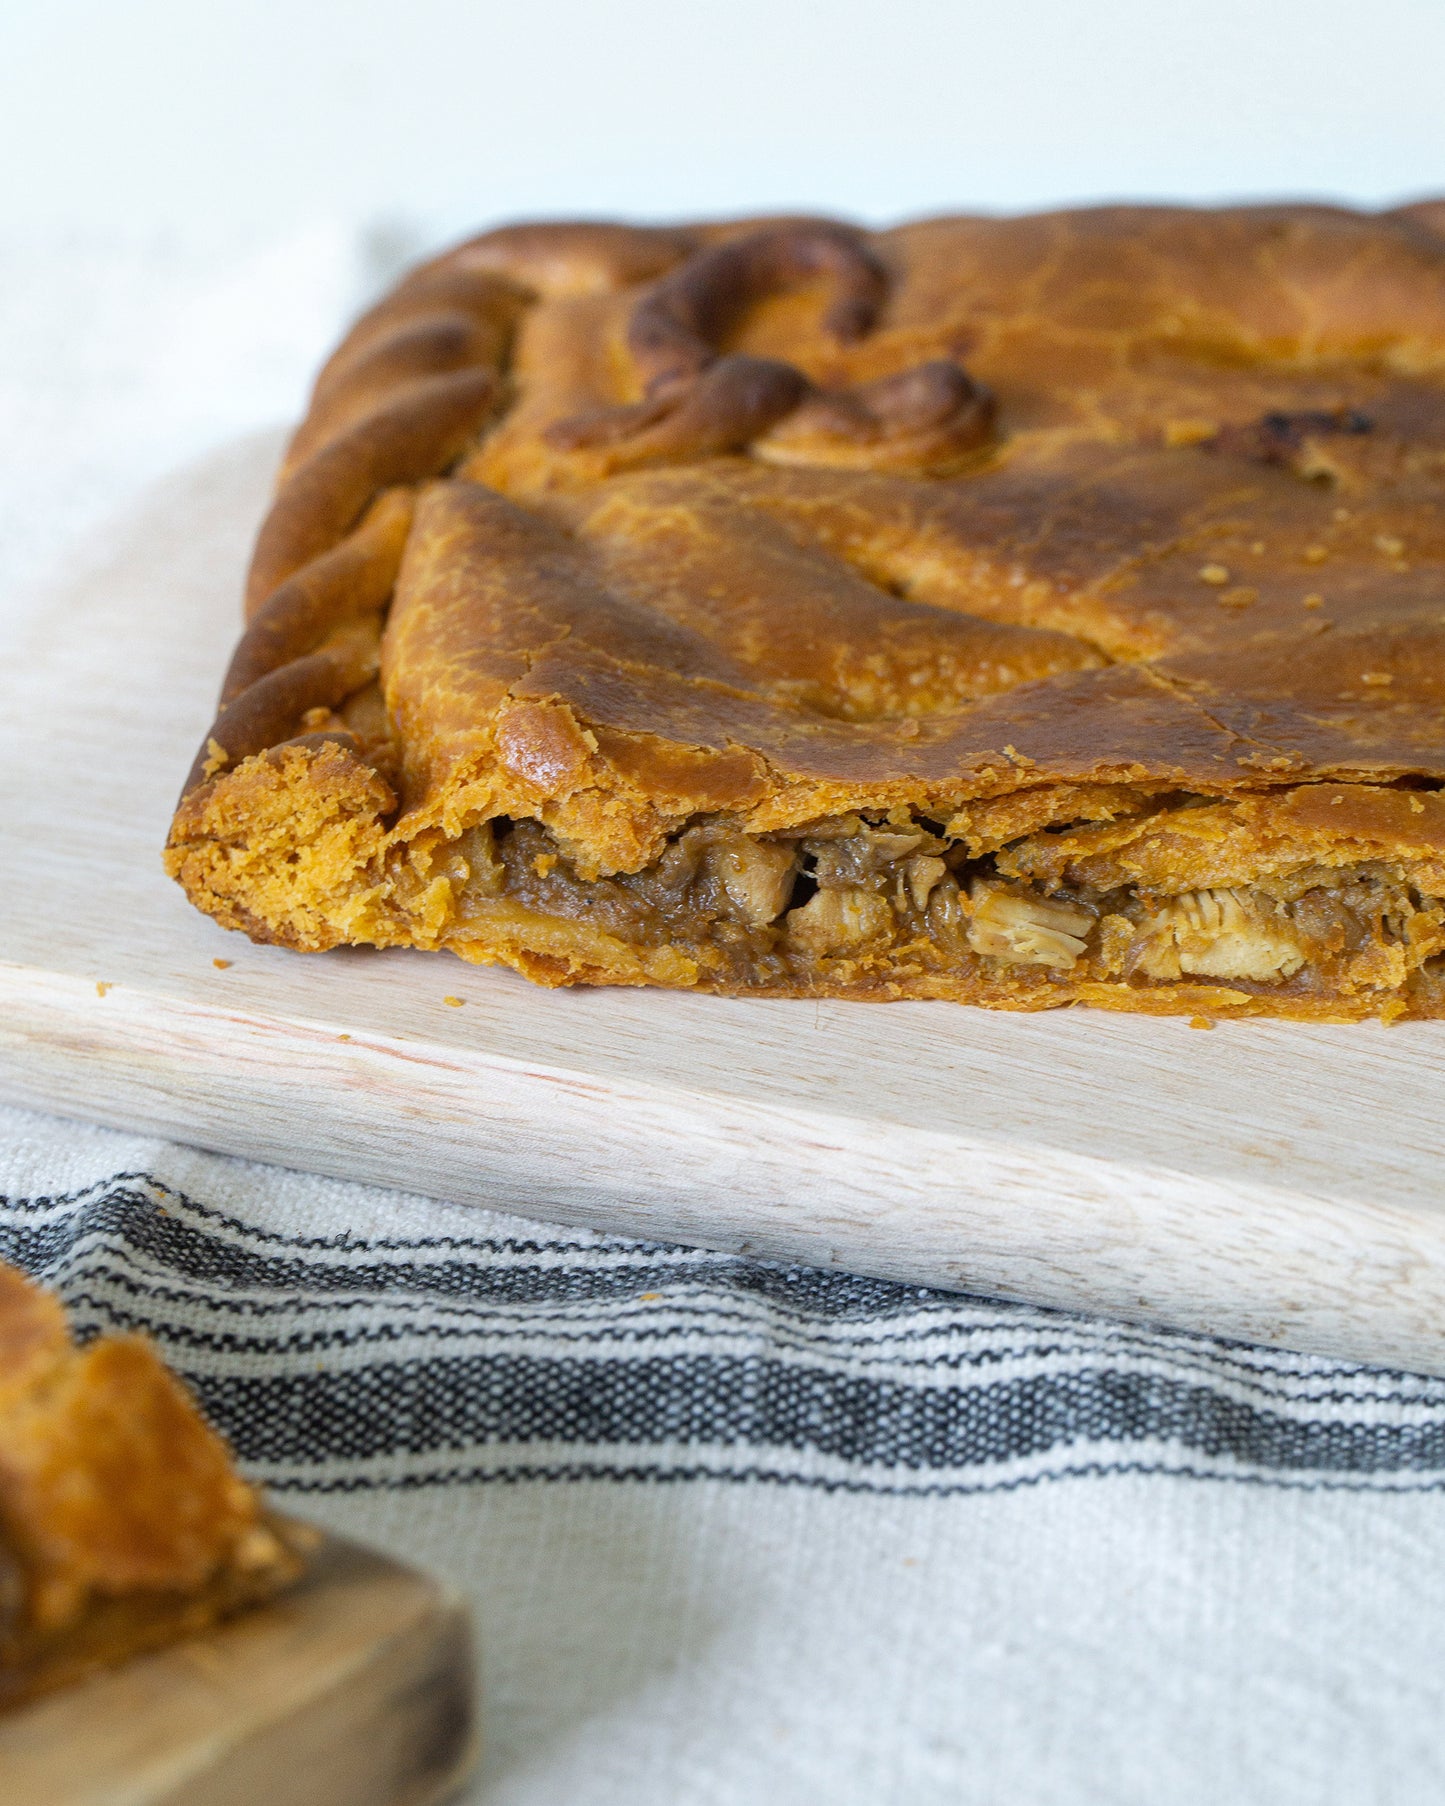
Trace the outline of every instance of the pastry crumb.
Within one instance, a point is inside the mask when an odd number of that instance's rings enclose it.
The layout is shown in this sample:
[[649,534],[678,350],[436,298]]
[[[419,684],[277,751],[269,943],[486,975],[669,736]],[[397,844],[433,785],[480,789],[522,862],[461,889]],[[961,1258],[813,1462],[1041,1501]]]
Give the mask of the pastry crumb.
[[1189,1018],[1188,1025],[1191,1029],[1200,1030],[1213,1030],[1216,1025],[1214,1019],[1200,1015],[1196,1015]]
[[213,966],[217,969],[222,970],[230,969],[234,962],[228,959],[220,958],[214,958],[212,962]]
[[1197,446],[1215,437],[1218,431],[1218,424],[1211,420],[1188,418],[1167,420],[1164,427],[1164,442],[1171,448]]
[[113,987],[112,982],[100,981],[96,981],[96,992],[99,997],[104,998]]
[[450,1007],[463,1007],[464,1000],[459,997],[451,995],[446,995],[443,999],[444,1004]]
[[352,1040],[352,1036],[348,1033],[340,1033],[337,1037],[339,1041],[345,1042],[349,1042]]

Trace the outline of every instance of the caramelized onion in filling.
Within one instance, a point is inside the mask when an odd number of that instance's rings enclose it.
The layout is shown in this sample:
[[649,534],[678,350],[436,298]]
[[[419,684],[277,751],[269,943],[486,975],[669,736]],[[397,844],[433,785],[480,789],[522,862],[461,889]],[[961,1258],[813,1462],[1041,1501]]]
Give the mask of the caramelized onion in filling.
[[[1085,825],[1022,838],[981,856],[943,823],[901,814],[849,814],[758,837],[722,817],[699,821],[678,835],[656,862],[639,872],[583,881],[560,843],[536,821],[500,821],[472,827],[456,846],[466,869],[444,942],[467,954],[509,917],[545,918],[634,948],[683,950],[714,983],[743,988],[805,985],[843,974],[854,984],[962,972],[1011,990],[1104,983],[1143,989],[1204,982],[1252,993],[1379,993],[1431,978],[1445,947],[1445,872],[1426,859],[1348,857],[1348,846],[1322,860],[1319,847],[1259,836],[1252,874],[1234,819],[1207,822],[1199,811],[1230,806],[1188,800],[1157,812],[1148,831]],[[1192,847],[1174,860],[1172,885],[1156,854],[1162,837]]]

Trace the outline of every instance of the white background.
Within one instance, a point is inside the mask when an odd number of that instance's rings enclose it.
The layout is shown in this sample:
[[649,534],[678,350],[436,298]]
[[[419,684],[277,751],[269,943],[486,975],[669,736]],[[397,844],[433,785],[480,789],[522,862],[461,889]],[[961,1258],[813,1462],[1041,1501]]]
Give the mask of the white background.
[[0,415],[11,456],[0,451],[0,604],[13,604],[90,530],[152,478],[232,435],[297,417],[310,379],[347,319],[405,262],[447,239],[507,218],[611,214],[645,219],[773,209],[829,210],[873,221],[948,209],[1017,209],[1107,198],[1211,199],[1286,194],[1380,204],[1445,189],[1445,0],[712,0],[16,0],[0,0]]
[[4,0],[0,5],[0,223],[280,231],[335,217],[405,221],[424,239],[504,216],[608,211],[650,216],[712,210],[816,207],[875,218],[958,207],[1023,207],[1109,195],[1202,198],[1284,192],[1379,202],[1445,186],[1445,0],[796,0],[196,0]]

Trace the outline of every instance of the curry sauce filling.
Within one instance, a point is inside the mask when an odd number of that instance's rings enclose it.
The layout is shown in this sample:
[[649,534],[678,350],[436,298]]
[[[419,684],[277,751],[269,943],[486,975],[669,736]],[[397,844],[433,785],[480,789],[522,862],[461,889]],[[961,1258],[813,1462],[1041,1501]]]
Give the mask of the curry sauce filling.
[[[535,821],[494,821],[469,829],[452,847],[452,904],[440,942],[474,958],[496,958],[498,935],[531,949],[529,975],[576,979],[595,967],[615,973],[620,958],[687,959],[701,985],[792,990],[835,983],[928,995],[930,977],[1040,1006],[1101,984],[1146,990],[1183,985],[1224,987],[1247,995],[1360,996],[1396,991],[1426,1004],[1445,974],[1445,860],[1409,838],[1408,824],[1429,805],[1433,835],[1436,793],[1317,786],[1295,792],[1233,801],[1171,797],[1137,799],[1125,820],[1064,824],[993,845],[967,810],[945,822],[899,810],[847,813],[759,835],[722,816],[695,822],[675,837],[658,860],[639,872],[584,880],[552,833]],[[1364,795],[1385,799],[1366,833],[1353,806],[1335,824],[1326,812],[1337,790],[1353,805]],[[1395,816],[1408,830],[1385,845]]]

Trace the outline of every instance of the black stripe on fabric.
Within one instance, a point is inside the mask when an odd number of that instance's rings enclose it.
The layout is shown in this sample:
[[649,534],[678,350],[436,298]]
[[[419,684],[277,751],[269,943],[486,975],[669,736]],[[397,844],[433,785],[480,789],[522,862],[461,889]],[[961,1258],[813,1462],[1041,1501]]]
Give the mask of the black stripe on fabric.
[[[61,1198],[0,1200],[0,1256],[58,1284],[81,1325],[150,1328],[242,1457],[288,1489],[420,1484],[393,1472],[399,1460],[425,1465],[430,1482],[554,1477],[765,1479],[870,1492],[980,1491],[1021,1484],[1009,1467],[1024,1461],[1042,1469],[1029,1480],[1108,1472],[1185,1473],[1193,1464],[1203,1477],[1418,1490],[1445,1484],[1445,1382],[1011,1305],[614,1237],[290,1237],[231,1218],[142,1174],[125,1174]],[[670,1319],[657,1330],[616,1310],[647,1295],[663,1299]],[[525,1461],[526,1445],[574,1446],[576,1461]],[[341,1319],[355,1310],[360,1327],[312,1327],[309,1312]],[[1129,1444],[1174,1450],[1168,1459],[1128,1459]],[[856,1470],[853,1478],[806,1473],[809,1461]],[[493,1341],[485,1352],[462,1353],[448,1346],[466,1338]],[[718,1466],[698,1462],[702,1449],[737,1452]],[[425,1355],[400,1360],[387,1346],[402,1340]],[[529,1352],[496,1346],[504,1336],[528,1338]],[[497,1467],[480,1458],[486,1447],[511,1451]],[[1120,1451],[1107,1463],[1083,1454],[1104,1445]],[[1035,1370],[1010,1376],[995,1369],[1023,1360]],[[637,1448],[637,1463],[617,1463],[616,1448]]]
[[[1039,1353],[1041,1335],[1072,1336],[1074,1350],[1102,1344],[1229,1366],[1243,1372],[1307,1371],[1313,1380],[1370,1378],[1376,1400],[1380,1381],[1393,1381],[1411,1401],[1431,1393],[1445,1404],[1445,1382],[1388,1369],[1329,1362],[1225,1339],[1078,1316],[1062,1311],[658,1244],[598,1236],[590,1241],[439,1237],[404,1238],[290,1237],[227,1216],[146,1175],[128,1173],[78,1192],[48,1198],[0,1200],[0,1256],[58,1286],[72,1305],[92,1302],[110,1322],[167,1333],[155,1310],[128,1319],[112,1301],[79,1293],[71,1255],[85,1246],[84,1273],[93,1281],[104,1273],[135,1297],[193,1305],[195,1289],[170,1289],[138,1269],[147,1266],[206,1287],[207,1313],[249,1319],[317,1306],[327,1311],[373,1311],[378,1297],[393,1311],[532,1305],[569,1306],[634,1299],[641,1293],[709,1290],[708,1315],[744,1318],[737,1302],[757,1298],[805,1328],[824,1317],[856,1328],[871,1350],[893,1337],[903,1340],[1009,1335]],[[469,1251],[470,1258],[445,1265],[395,1259],[330,1266],[315,1253],[277,1262],[249,1259],[246,1250],[177,1219],[176,1208],[251,1240],[326,1252],[402,1250],[418,1256],[432,1247]],[[75,1207],[72,1219],[34,1237],[4,1221],[6,1215],[67,1205]],[[550,1257],[546,1265],[493,1272],[482,1257],[523,1253]],[[580,1264],[599,1255],[637,1254],[638,1262],[600,1274]],[[907,1331],[880,1329],[878,1323],[905,1313],[927,1320]],[[222,1337],[219,1345],[260,1350],[275,1346],[273,1339]],[[117,1242],[136,1268],[108,1266],[105,1251]],[[962,1355],[964,1360],[1014,1359],[1017,1348]],[[204,1333],[178,1326],[174,1333],[205,1344]],[[555,1264],[561,1253],[576,1256],[570,1265]],[[599,1317],[597,1336],[613,1333]],[[135,1188],[147,1185],[165,1204]]]
[[873,1479],[815,1475],[754,1464],[719,1468],[701,1465],[619,1464],[613,1462],[516,1464],[500,1469],[479,1466],[455,1467],[385,1479],[350,1476],[310,1480],[282,1477],[267,1482],[273,1491],[302,1495],[341,1495],[374,1490],[409,1491],[451,1485],[600,1481],[657,1484],[716,1482],[768,1484],[838,1495],[872,1495],[912,1499],[960,1497],[1012,1493],[1060,1480],[1130,1476],[1215,1482],[1303,1493],[1421,1494],[1445,1490],[1445,1479],[1412,1480],[1396,1485],[1383,1484],[1379,1478],[1222,1471],[1160,1461],[1112,1461],[1089,1459],[1029,1474],[959,1480],[892,1483]]
[[[1086,1361],[1118,1367],[1159,1358],[1147,1332],[1114,1335],[1109,1324],[1100,1336],[1048,1339],[1043,1332],[1022,1338],[1011,1323],[960,1326],[961,1335],[997,1335],[1006,1328],[1011,1339],[1003,1346],[938,1350],[923,1358],[886,1333],[842,1343],[794,1334],[796,1325],[760,1318],[756,1311],[730,1310],[714,1297],[672,1305],[669,1323],[659,1324],[486,1318],[473,1310],[449,1320],[415,1320],[404,1307],[398,1320],[369,1322],[363,1330],[315,1330],[298,1325],[285,1334],[243,1335],[169,1316],[154,1308],[157,1300],[195,1307],[195,1295],[136,1285],[126,1273],[112,1270],[106,1290],[70,1289],[66,1300],[72,1312],[102,1320],[109,1329],[143,1329],[165,1343],[172,1362],[184,1367],[186,1353],[260,1357],[281,1365],[321,1353],[334,1357],[363,1348],[386,1360],[388,1344],[430,1342],[443,1357],[449,1343],[478,1340],[547,1340],[569,1359],[585,1352],[618,1356],[658,1343],[757,1342],[768,1335],[795,1346],[782,1348],[782,1358],[806,1356],[813,1365],[891,1367],[902,1377],[925,1372],[943,1379],[1019,1362]],[[1175,1344],[1169,1348],[1169,1364],[1180,1377],[1197,1377],[1201,1383],[1245,1385],[1256,1396],[1298,1406],[1403,1404],[1437,1410],[1445,1422],[1445,1385],[1404,1375],[1408,1389],[1390,1389],[1384,1370],[1346,1369],[1358,1382],[1354,1391],[1325,1383],[1336,1371],[1298,1373],[1268,1362],[1241,1363],[1227,1350],[1200,1352]],[[220,1317],[247,1304],[219,1296],[205,1301],[208,1316]],[[305,1315],[305,1304],[292,1299],[282,1307],[290,1319]],[[940,1342],[948,1326],[935,1326],[916,1334]],[[117,1305],[115,1289],[151,1307]],[[335,1300],[314,1300],[317,1310],[337,1311]],[[374,1305],[353,1301],[341,1308],[375,1309]],[[104,1275],[91,1270],[89,1286]]]
[[[327,1290],[393,1292],[515,1303],[566,1298],[582,1301],[633,1295],[637,1290],[660,1289],[677,1278],[724,1273],[735,1287],[802,1304],[812,1314],[873,1317],[883,1312],[916,1306],[920,1298],[945,1296],[915,1287],[807,1268],[793,1268],[655,1243],[628,1243],[611,1237],[599,1244],[480,1240],[473,1244],[441,1238],[409,1243],[294,1238],[291,1255],[262,1254],[233,1240],[211,1235],[131,1184],[97,1193],[77,1194],[73,1216],[37,1225],[0,1223],[0,1257],[36,1274],[56,1270],[82,1239],[117,1236],[139,1255],[195,1279],[238,1289],[324,1294]],[[488,1254],[573,1255],[577,1262],[559,1272],[555,1266],[486,1265]],[[397,1253],[455,1247],[455,1259],[406,1262]],[[0,1212],[18,1212],[42,1203],[51,1212],[61,1200],[0,1200]],[[587,1266],[586,1257],[602,1253],[633,1255],[628,1266]],[[200,1218],[213,1213],[155,1183],[154,1190]],[[309,1256],[311,1250],[353,1256],[331,1265]],[[233,1220],[220,1219],[225,1228],[245,1229]],[[375,1257],[365,1264],[355,1261],[357,1252]]]
[[[955,1335],[1060,1333],[1174,1350],[1193,1344],[1255,1371],[1271,1371],[1304,1358],[1227,1339],[1076,1316],[1064,1311],[660,1244],[600,1236],[584,1241],[483,1237],[360,1238],[287,1236],[227,1216],[145,1174],[128,1173],[74,1193],[31,1199],[0,1199],[0,1256],[66,1289],[67,1259],[79,1245],[117,1236],[132,1259],[150,1255],[152,1266],[212,1287],[207,1308],[242,1316],[297,1309],[303,1298],[331,1311],[372,1308],[366,1298],[344,1299],[345,1292],[383,1297],[392,1308],[478,1304],[567,1304],[627,1298],[664,1287],[711,1285],[719,1298],[755,1295],[796,1311],[799,1322],[813,1323],[821,1314],[858,1321],[872,1347],[894,1332],[910,1339],[936,1336],[941,1322]],[[174,1207],[249,1240],[308,1251],[287,1261],[249,1259],[245,1250],[176,1219]],[[435,1247],[459,1251],[465,1258],[446,1264],[385,1258],[364,1266],[324,1263],[319,1253],[423,1253]],[[73,1219],[33,1236],[3,1222],[4,1215],[67,1206],[76,1207]],[[1311,1359],[1314,1377],[1390,1376],[1413,1388],[1437,1384],[1420,1376]],[[635,1262],[601,1273],[555,1264],[559,1254],[579,1257],[635,1255]],[[549,1258],[547,1265],[493,1272],[480,1257],[531,1253]],[[905,1312],[930,1319],[913,1331],[888,1332],[873,1327],[881,1318]],[[116,1272],[117,1280],[142,1295],[147,1284]],[[275,1292],[274,1304],[239,1295],[248,1292]],[[98,1250],[87,1249],[86,1271],[96,1273]],[[988,1312],[988,1322],[964,1321],[960,1313]],[[176,1290],[168,1297],[183,1304],[190,1295]],[[165,1203],[135,1188],[144,1185]]]
[[1103,1367],[954,1387],[927,1387],[755,1358],[678,1355],[627,1361],[487,1355],[377,1364],[341,1373],[196,1375],[191,1379],[209,1415],[227,1427],[242,1458],[266,1466],[332,1460],[363,1461],[502,1443],[745,1445],[908,1471],[997,1465],[1089,1444],[1158,1441],[1201,1455],[1279,1471],[1335,1471],[1362,1474],[1445,1471],[1445,1419],[1424,1423],[1298,1418],[1223,1393],[1217,1386]]

